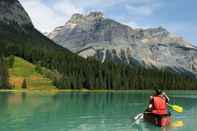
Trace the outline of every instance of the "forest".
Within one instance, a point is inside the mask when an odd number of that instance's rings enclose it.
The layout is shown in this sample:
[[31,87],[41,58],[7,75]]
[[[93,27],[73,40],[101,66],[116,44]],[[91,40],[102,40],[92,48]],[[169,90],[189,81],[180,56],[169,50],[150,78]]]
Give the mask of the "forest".
[[6,62],[3,57],[0,57],[0,89],[9,89],[10,88],[9,81],[8,67]]
[[[68,50],[64,48],[57,45],[53,42],[44,36],[39,32],[31,26],[26,26],[22,27],[13,22],[13,23],[8,25],[4,23],[0,23],[0,46],[1,44],[0,52],[0,56],[6,57],[13,56],[17,56],[22,58],[36,65],[37,65],[38,71],[46,72],[40,67],[43,67],[57,73],[47,73],[49,78],[52,78],[55,86],[59,89],[71,89],[106,90],[123,90],[146,89],[152,89],[156,88],[165,89],[173,89],[177,90],[186,89],[191,89],[192,90],[197,89],[197,81],[194,75],[190,74],[179,73],[169,69],[145,68],[141,66],[131,66],[120,64],[115,64],[109,61],[104,62],[106,63],[101,63],[93,58],[84,59],[72,53]],[[8,65],[1,57],[0,68],[0,87],[5,88],[9,88],[8,79],[9,76],[7,72]]]

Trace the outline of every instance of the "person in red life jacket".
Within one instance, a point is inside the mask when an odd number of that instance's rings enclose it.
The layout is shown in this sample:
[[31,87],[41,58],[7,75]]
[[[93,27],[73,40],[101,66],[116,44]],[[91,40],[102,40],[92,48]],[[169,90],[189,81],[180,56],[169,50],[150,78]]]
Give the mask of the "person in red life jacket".
[[151,119],[151,122],[155,122],[153,123],[159,126],[167,125],[167,123],[170,123],[170,120],[168,116],[172,115],[168,111],[168,106],[169,98],[165,93],[158,89],[156,89],[155,92],[156,93],[152,96],[150,96],[150,100],[148,108],[148,109],[144,112],[149,114],[155,119]]
[[160,116],[167,115],[168,113],[168,107],[167,105],[170,99],[169,98],[165,93],[158,89],[156,89],[155,92],[156,93],[152,96],[150,96],[150,100],[149,105],[147,111],[153,113],[155,115]]

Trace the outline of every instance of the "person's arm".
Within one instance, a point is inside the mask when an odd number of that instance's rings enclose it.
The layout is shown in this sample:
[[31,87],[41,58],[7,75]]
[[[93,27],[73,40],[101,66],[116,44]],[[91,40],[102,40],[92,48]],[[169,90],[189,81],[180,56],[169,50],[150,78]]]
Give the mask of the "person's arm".
[[170,99],[169,98],[164,91],[162,94],[166,99],[167,103],[169,103]]
[[153,105],[152,104],[153,96],[150,96],[150,101],[149,102],[148,109],[152,109]]

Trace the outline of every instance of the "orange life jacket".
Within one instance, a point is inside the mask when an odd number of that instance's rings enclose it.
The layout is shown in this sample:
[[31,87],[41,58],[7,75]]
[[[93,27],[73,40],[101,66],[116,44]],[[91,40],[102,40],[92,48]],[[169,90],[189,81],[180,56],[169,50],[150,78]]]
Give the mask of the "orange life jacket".
[[167,108],[166,98],[161,96],[154,96],[153,99],[153,104],[152,102],[153,106],[152,113],[155,114],[160,115],[164,115],[168,114],[167,111],[168,113]]

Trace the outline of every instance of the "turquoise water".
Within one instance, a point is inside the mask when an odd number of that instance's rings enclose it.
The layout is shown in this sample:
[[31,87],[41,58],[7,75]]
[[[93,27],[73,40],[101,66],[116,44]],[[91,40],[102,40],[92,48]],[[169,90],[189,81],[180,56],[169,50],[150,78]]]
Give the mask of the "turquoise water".
[[57,94],[43,93],[0,93],[0,131],[158,131],[197,131],[197,92],[175,92],[170,94],[172,104],[176,102],[176,103],[183,106],[186,112],[180,114],[172,112],[173,117],[173,121],[170,127],[163,128],[159,128],[149,124],[142,121],[138,124],[131,125],[133,121],[132,118],[137,114],[143,111],[147,104],[147,100],[149,97],[150,93],[140,92],[121,92],[117,93],[61,93]]

